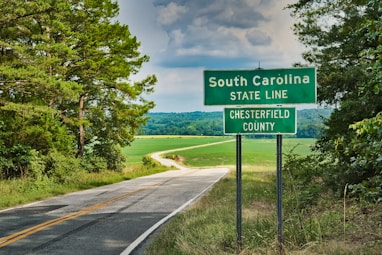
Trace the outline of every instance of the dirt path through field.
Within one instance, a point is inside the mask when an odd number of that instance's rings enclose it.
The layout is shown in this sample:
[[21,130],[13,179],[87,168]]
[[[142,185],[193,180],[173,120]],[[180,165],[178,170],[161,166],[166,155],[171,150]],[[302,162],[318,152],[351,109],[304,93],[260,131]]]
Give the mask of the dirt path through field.
[[179,164],[174,160],[162,157],[163,154],[171,153],[173,152],[199,148],[204,147],[211,146],[224,143],[233,142],[236,140],[234,139],[230,139],[230,140],[212,143],[205,144],[175,149],[162,151],[152,153],[150,156],[161,164],[167,167],[174,167],[180,170],[189,169],[189,168]]

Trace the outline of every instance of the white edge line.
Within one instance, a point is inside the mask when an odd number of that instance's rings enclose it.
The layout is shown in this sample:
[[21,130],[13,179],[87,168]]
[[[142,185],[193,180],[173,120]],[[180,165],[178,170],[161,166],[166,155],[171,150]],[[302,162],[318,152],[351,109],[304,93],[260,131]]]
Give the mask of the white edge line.
[[224,174],[218,179],[213,183],[212,183],[206,188],[201,192],[178,208],[168,215],[159,221],[146,231],[140,236],[123,251],[120,255],[128,255],[136,248],[153,232],[163,224],[188,206],[192,203],[211,188],[213,185],[226,175],[227,174]]

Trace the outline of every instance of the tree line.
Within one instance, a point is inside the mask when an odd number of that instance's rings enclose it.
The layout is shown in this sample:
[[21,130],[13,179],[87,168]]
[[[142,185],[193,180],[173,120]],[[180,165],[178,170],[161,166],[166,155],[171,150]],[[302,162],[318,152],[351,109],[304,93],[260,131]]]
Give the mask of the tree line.
[[129,31],[128,26],[119,23],[116,18],[119,11],[118,2],[110,0],[38,0],[34,1],[2,0],[0,13],[0,178],[48,176],[60,179],[63,175],[75,172],[79,169],[98,171],[103,169],[120,170],[124,161],[121,147],[129,145],[133,141],[136,131],[147,119],[146,115],[154,106],[154,102],[145,99],[145,95],[152,92],[157,78],[152,74],[139,81],[131,82],[129,78],[139,71],[143,63],[149,61],[149,57],[139,52],[140,43]]
[[[216,136],[220,136],[224,135],[223,124],[223,112],[202,112],[167,113],[150,113],[147,115],[150,119],[148,120],[146,125],[143,125],[140,133],[146,135],[193,135]],[[324,126],[324,122],[329,116],[332,110],[330,109],[305,109],[297,111],[297,133],[295,137],[302,138],[314,138],[319,137],[322,133],[322,129]]]

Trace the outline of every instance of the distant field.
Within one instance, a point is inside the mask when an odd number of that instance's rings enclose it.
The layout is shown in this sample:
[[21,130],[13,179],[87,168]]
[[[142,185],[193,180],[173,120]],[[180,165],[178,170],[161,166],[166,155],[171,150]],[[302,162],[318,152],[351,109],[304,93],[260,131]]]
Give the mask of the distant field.
[[[141,164],[143,156],[153,152],[185,147],[222,141],[231,139],[235,139],[235,136],[222,137],[174,136],[146,136],[139,137],[133,142],[132,146],[125,148],[124,151],[128,158],[128,165]],[[233,142],[177,152],[175,153],[185,158],[184,164],[197,167],[204,166],[227,165],[235,165],[235,142]],[[244,137],[242,143],[242,157],[243,165],[250,165],[263,166],[267,169],[271,168],[275,165],[276,157],[276,139],[248,139]],[[286,153],[295,147],[294,152],[301,155],[309,154],[310,150],[310,146],[314,144],[315,139],[283,138],[283,153]]]
[[[236,142],[230,143],[222,144],[178,152],[179,155],[185,158],[184,164],[199,167],[204,166],[227,165],[236,165]],[[255,166],[263,170],[273,170],[276,163],[276,139],[248,139],[244,138],[242,141],[242,164],[246,166]],[[315,139],[283,139],[283,153],[288,153],[294,148],[294,152],[301,155],[307,155],[310,151],[310,146],[314,144]]]
[[154,152],[167,150],[186,147],[197,145],[212,143],[232,139],[232,137],[221,137],[219,136],[215,137],[193,136],[138,136],[131,146],[124,148],[124,153],[127,157],[127,162],[129,166],[138,164],[142,163],[142,158],[146,155]]

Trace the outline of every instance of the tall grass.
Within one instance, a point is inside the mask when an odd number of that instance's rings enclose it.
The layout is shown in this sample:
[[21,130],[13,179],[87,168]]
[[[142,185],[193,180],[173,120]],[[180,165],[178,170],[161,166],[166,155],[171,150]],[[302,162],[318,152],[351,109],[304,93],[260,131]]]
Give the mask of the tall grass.
[[167,168],[160,166],[149,168],[142,166],[137,166],[133,168],[126,168],[123,172],[107,171],[96,173],[84,173],[77,175],[69,181],[64,183],[59,183],[55,182],[51,179],[42,177],[38,180],[21,179],[5,180],[0,180],[0,209],[27,203],[46,198],[86,189],[102,186],[156,173],[166,171]]

